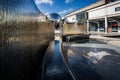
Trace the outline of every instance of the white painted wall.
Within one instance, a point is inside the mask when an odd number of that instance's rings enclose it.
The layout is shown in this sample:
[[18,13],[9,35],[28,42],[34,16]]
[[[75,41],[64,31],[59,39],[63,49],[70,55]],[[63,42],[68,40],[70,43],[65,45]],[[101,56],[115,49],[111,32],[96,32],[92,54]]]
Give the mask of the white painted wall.
[[65,18],[65,22],[76,22],[77,20],[76,19],[76,15],[73,15]]
[[120,17],[120,11],[115,12],[115,8],[118,7],[120,7],[120,1],[112,3],[111,3],[103,6],[92,9],[88,11],[88,18],[89,20],[94,19],[104,18],[106,16],[110,17],[113,16],[118,16],[119,15]]
[[88,13],[88,19],[92,19],[101,17],[105,15],[105,10],[103,9],[97,9],[99,10],[95,10]]
[[120,7],[120,4],[116,4],[116,5],[111,6],[107,8],[108,10],[106,11],[108,11],[107,15],[118,14],[120,14],[120,11],[115,12],[115,9],[116,7]]

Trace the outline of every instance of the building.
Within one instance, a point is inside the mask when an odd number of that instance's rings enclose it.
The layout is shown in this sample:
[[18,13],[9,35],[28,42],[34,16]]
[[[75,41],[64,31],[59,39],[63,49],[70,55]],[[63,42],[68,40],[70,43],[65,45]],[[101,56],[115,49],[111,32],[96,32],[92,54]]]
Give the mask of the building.
[[75,22],[79,22],[83,21],[83,22],[87,21],[88,13],[87,15],[87,10],[90,10],[91,9],[105,4],[105,1],[103,0],[101,0],[95,3],[80,9],[74,12],[70,13],[65,16],[65,22],[69,22],[74,23]]
[[41,13],[38,17],[37,15],[37,20],[40,22],[44,22],[48,20],[47,16],[45,16],[45,15]]
[[75,23],[76,22],[85,24],[87,28],[87,31],[88,33],[92,31],[96,32],[109,33],[116,32],[120,32],[119,28],[120,24],[120,0],[101,0],[97,2],[83,8],[71,13],[66,15],[65,18],[65,22]]
[[108,33],[116,32],[120,32],[120,1],[118,0],[113,0],[116,2],[111,2],[108,4],[104,4],[106,5],[100,6],[98,7],[87,11],[88,13],[88,17],[87,24],[88,32],[91,31],[103,32]]
[[69,16],[64,18],[64,21],[67,22],[73,23],[77,21],[76,18],[76,14],[72,15]]

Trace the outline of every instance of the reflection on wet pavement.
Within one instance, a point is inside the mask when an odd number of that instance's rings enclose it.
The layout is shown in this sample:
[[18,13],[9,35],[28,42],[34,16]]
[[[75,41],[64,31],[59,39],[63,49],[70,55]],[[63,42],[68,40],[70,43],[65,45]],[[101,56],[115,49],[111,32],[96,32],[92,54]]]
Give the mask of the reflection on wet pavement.
[[[63,43],[63,47],[62,49],[67,56],[69,63],[71,66],[76,75],[79,80],[120,80],[120,75],[119,77],[120,69],[120,54],[117,52],[120,50],[116,51],[114,50],[119,49],[120,49],[120,47],[111,46],[113,47],[112,49],[108,48],[109,49],[102,47],[104,48],[96,48],[99,47],[99,44],[95,44],[93,45],[98,47],[93,47],[92,44],[87,45],[89,46],[85,46],[84,47],[85,43],[84,44],[80,43],[81,44],[76,44],[78,46],[75,46],[75,44],[66,44],[68,45],[64,44]],[[105,45],[104,43],[103,45]]]
[[66,67],[64,63],[59,49],[60,43],[60,42],[56,40],[52,43],[51,44],[47,50],[46,53],[44,60],[43,73],[42,80],[73,80],[70,74],[69,73],[69,72]]

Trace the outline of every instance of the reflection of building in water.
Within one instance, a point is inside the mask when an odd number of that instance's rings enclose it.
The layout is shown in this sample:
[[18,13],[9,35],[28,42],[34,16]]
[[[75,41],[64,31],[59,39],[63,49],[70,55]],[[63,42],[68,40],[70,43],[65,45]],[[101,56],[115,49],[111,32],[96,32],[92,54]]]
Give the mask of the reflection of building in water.
[[40,11],[38,15],[31,14],[27,15],[29,14],[23,14],[21,17],[23,22],[24,21],[36,21],[37,20],[39,22],[44,22],[48,20],[47,16],[45,15],[41,12]]
[[45,15],[41,13],[38,17],[38,19],[37,17],[38,21],[43,22],[48,20],[47,16],[45,16]]
[[69,22],[74,23],[76,22],[81,23],[85,25],[86,25],[88,34],[90,32],[109,33],[114,33],[112,32],[119,33],[120,33],[120,0],[99,0],[99,1],[95,3],[80,9],[76,11],[66,15],[65,18],[65,22]]

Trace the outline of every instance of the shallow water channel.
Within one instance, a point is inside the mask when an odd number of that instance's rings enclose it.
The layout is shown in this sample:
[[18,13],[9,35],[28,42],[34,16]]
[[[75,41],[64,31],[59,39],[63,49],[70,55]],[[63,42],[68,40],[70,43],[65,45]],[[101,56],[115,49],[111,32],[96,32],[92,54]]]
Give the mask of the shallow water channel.
[[58,41],[54,41],[49,47],[47,51],[44,59],[44,63],[43,76],[42,75],[43,80],[120,80],[120,75],[119,77],[120,69],[120,47],[110,45],[97,41],[92,41],[94,40],[88,42],[82,43],[62,43]]

